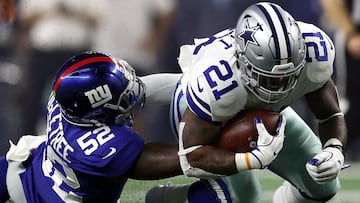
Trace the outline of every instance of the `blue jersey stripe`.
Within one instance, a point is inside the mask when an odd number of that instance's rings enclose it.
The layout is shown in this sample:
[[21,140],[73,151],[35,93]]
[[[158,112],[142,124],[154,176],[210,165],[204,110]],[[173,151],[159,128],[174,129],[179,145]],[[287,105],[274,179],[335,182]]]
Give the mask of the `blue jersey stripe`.
[[176,109],[177,113],[177,117],[178,123],[179,123],[182,117],[182,115],[181,117],[182,113],[180,109],[180,103],[181,99],[184,95],[182,91],[180,91],[176,99],[176,107],[177,107]]
[[283,19],[279,10],[275,5],[271,4],[272,7],[275,11],[279,19],[282,26],[282,28],[285,38],[287,48],[288,58],[287,62],[289,62],[289,58],[290,59],[292,55],[290,47],[290,42],[288,33],[287,29],[285,25],[284,19]]
[[[200,108],[197,105],[194,101],[194,99],[204,108],[210,112],[210,106],[199,98],[199,96],[198,98],[191,87],[189,90],[189,86],[187,86],[186,97],[188,105],[196,114],[197,115],[202,118],[208,121],[212,121],[211,115],[205,112]],[[195,98],[193,99],[190,94],[190,89]]]
[[[279,40],[277,34],[276,29],[270,15],[266,9],[265,8],[265,7],[260,4],[257,4],[257,7],[262,11],[266,18],[270,26],[271,30],[272,34],[273,33],[275,49],[276,54],[275,52],[276,59],[280,59],[280,51]],[[275,62],[278,64],[280,64],[280,60],[279,60]]]

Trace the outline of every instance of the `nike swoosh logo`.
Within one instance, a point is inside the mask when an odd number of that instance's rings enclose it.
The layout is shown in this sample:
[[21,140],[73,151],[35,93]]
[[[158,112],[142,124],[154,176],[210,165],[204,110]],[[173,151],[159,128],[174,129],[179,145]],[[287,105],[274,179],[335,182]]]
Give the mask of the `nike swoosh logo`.
[[112,147],[108,148],[110,149],[110,152],[102,158],[103,160],[111,156],[116,153],[116,148]]

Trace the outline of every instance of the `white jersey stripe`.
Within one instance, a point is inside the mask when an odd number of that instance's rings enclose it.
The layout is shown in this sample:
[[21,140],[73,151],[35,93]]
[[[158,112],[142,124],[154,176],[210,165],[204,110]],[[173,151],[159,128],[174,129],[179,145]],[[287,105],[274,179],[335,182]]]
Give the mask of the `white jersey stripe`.
[[[272,19],[272,23],[273,23],[276,30],[276,36],[277,34],[280,50],[280,55],[281,59],[286,59],[288,58],[288,54],[285,37],[284,35],[283,28],[277,15],[274,9],[268,4],[262,4],[266,10],[267,10],[270,15]],[[281,60],[281,64],[288,62],[287,61],[287,60]]]
[[177,86],[174,96],[173,103],[173,107],[172,111],[173,115],[172,117],[173,123],[174,132],[178,138],[178,124],[180,123],[180,119],[181,115],[179,115],[180,109],[179,98],[180,93],[182,93],[182,88],[178,87]]
[[283,28],[280,22],[280,20],[278,16],[275,11],[269,4],[261,3],[261,4],[266,10],[269,14],[272,22],[268,22],[271,23],[273,23],[275,28],[276,34],[278,38],[279,47],[280,55],[281,60],[280,63],[281,64],[287,63],[288,56],[288,52],[286,42],[287,41],[285,37]]
[[212,187],[221,203],[227,203],[228,201],[226,200],[226,196],[219,184],[214,180],[210,179],[208,181],[209,183]]

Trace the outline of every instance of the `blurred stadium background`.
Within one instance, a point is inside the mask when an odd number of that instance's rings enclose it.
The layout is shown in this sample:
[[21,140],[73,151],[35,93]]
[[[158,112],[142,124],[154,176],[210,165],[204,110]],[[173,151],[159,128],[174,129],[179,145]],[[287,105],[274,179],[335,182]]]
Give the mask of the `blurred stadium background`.
[[[46,101],[51,85],[52,76],[63,61],[75,53],[87,50],[100,50],[127,59],[137,70],[140,75],[158,72],[178,72],[176,61],[179,45],[186,43],[190,43],[194,37],[206,37],[222,29],[234,26],[241,10],[256,1],[252,0],[204,0],[200,1],[186,0],[163,0],[162,4],[156,5],[154,0],[118,1],[109,1],[87,0],[87,8],[83,9],[82,1],[62,0],[55,1],[41,0],[31,1],[19,0],[17,16],[14,23],[0,23],[0,92],[2,96],[0,103],[0,155],[4,155],[9,148],[8,139],[15,141],[23,134],[44,134],[44,121],[46,113]],[[351,167],[341,173],[342,190],[330,203],[360,203],[360,169],[359,136],[355,139],[351,140],[349,148],[345,157],[353,162]],[[169,127],[168,116],[168,106],[162,107],[149,107],[137,121],[137,130],[149,141],[156,140],[173,141]],[[296,19],[316,24],[328,32],[329,36],[334,37],[334,29],[329,22],[325,21],[319,1],[307,0],[272,0],[289,10]],[[132,203],[143,202],[147,190],[156,185],[170,182],[181,185],[195,180],[180,176],[173,178],[156,181],[138,181],[130,180],[126,186],[122,196],[121,203]],[[270,202],[273,191],[282,183],[281,179],[268,172],[259,171],[264,193],[264,198],[262,202]],[[301,101],[293,106],[312,127],[313,119]],[[146,50],[155,55],[147,56],[139,51]],[[340,78],[336,81],[340,88],[343,82]],[[343,89],[339,88],[339,94],[343,93]],[[165,30],[165,33],[152,32]],[[166,25],[163,29],[159,29],[161,25]],[[357,128],[357,119],[353,119]],[[79,16],[79,13],[88,15]],[[83,12],[77,12],[79,8]]]

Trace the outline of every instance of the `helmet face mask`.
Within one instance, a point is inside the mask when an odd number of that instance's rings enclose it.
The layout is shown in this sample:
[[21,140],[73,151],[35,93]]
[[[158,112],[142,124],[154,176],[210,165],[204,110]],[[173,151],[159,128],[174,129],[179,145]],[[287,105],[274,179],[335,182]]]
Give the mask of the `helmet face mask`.
[[104,108],[106,108],[114,110],[119,112],[120,114],[116,117],[115,122],[116,123],[122,123],[127,119],[134,117],[144,106],[145,98],[145,85],[137,76],[136,78],[135,72],[136,71],[132,70],[133,74],[133,80],[130,80],[128,85],[124,91],[120,96],[118,100],[117,104],[106,103],[104,104]]
[[53,88],[55,93],[55,97],[61,108],[62,114],[65,119],[73,124],[81,126],[107,125],[123,123],[131,121],[134,114],[143,107],[145,96],[145,86],[142,82],[136,75],[134,70],[126,61],[120,60],[98,52],[87,52],[76,56],[67,61],[59,70],[55,79]]
[[297,79],[305,63],[305,45],[299,28],[295,20],[285,11],[280,7],[275,4],[269,3],[259,3],[249,7],[243,12],[238,21],[235,32],[235,41],[236,53],[239,69],[238,73],[242,81],[246,88],[262,101],[268,103],[275,103],[285,98],[290,93],[297,83]]

